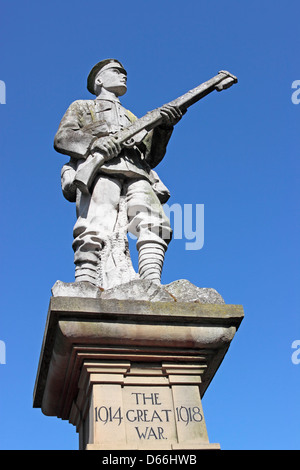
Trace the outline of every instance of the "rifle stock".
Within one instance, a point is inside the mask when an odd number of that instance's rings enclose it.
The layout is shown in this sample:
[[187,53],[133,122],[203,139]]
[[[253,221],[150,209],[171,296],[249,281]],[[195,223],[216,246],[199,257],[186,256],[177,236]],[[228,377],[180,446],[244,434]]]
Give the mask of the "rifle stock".
[[[210,93],[214,90],[221,91],[228,88],[237,82],[237,78],[229,72],[221,70],[217,75],[181,96],[167,104],[175,107],[176,105],[182,111],[186,111],[186,109]],[[145,115],[126,128],[111,136],[115,141],[120,143],[124,147],[130,147],[142,141],[145,136],[148,132],[162,123],[162,117],[160,112],[160,108],[156,108]],[[89,193],[89,189],[99,169],[106,160],[102,154],[98,153],[88,156],[86,161],[81,164],[77,171],[74,183],[82,193]]]
[[89,194],[89,189],[99,168],[105,163],[105,158],[102,154],[98,153],[94,153],[91,159],[87,159],[86,161],[81,164],[76,173],[74,181],[75,186],[79,189],[82,193]]

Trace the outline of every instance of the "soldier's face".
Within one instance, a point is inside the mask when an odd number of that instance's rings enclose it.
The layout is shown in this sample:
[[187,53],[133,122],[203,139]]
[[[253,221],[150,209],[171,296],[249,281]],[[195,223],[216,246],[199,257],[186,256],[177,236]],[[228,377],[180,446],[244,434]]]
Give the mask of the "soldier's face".
[[107,69],[100,72],[96,79],[96,84],[99,84],[109,91],[113,92],[117,96],[121,96],[125,94],[127,90],[127,74],[121,69],[112,67]]

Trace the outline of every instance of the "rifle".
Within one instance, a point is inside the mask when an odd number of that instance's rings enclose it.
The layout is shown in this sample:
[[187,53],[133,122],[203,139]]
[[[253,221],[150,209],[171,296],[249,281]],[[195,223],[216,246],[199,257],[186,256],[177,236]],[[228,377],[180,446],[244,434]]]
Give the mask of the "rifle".
[[[217,75],[181,96],[167,104],[175,107],[176,105],[183,113],[190,106],[195,103],[214,90],[221,91],[228,88],[237,82],[237,78],[227,71],[222,70]],[[160,108],[156,108],[137,120],[129,126],[119,131],[111,137],[114,141],[120,143],[124,147],[131,147],[141,142],[145,137],[149,131],[158,126],[163,122],[163,118],[160,112]],[[105,163],[106,159],[102,154],[95,152],[92,156],[82,163],[75,176],[74,184],[84,193],[89,193],[89,188],[99,168]]]

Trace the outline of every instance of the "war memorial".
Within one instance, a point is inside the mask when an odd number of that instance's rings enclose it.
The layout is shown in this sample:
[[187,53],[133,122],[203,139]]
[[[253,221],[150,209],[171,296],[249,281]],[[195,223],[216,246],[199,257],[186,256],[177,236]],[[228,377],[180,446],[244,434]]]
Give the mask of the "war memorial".
[[[161,275],[167,249],[172,239],[172,228],[163,208],[171,194],[155,171],[167,151],[167,146],[174,129],[189,107],[213,91],[223,91],[238,82],[235,76],[223,69],[214,77],[171,102],[151,111],[140,119],[121,105],[120,98],[127,91],[127,72],[117,59],[106,59],[97,63],[88,75],[87,86],[94,98],[74,101],[63,116],[54,139],[54,150],[70,158],[61,171],[62,192],[67,200],[75,203],[77,219],[73,229],[75,280],[71,284],[58,280],[53,286],[34,391],[33,406],[48,416],[56,416],[73,424],[79,433],[79,450],[200,450],[221,449],[221,443],[209,442],[202,404],[202,398],[223,360],[243,318],[243,306],[226,304],[216,289],[199,287],[182,278],[166,285],[161,285]],[[127,236],[129,232],[135,236],[138,253],[138,272],[133,268]]]

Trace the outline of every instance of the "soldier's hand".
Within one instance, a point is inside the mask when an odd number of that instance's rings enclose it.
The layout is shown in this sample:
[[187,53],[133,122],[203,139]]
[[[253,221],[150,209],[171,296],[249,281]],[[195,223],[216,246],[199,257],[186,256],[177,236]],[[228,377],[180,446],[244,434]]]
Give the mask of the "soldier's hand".
[[104,156],[105,160],[109,160],[113,158],[118,155],[121,151],[121,147],[120,143],[116,142],[112,137],[106,136],[105,137],[101,137],[95,140],[90,149],[92,154],[96,153],[100,153]]
[[172,127],[173,126],[179,122],[183,115],[182,111],[176,106],[169,105],[165,105],[160,108],[160,113],[163,119],[163,125],[164,125]]

